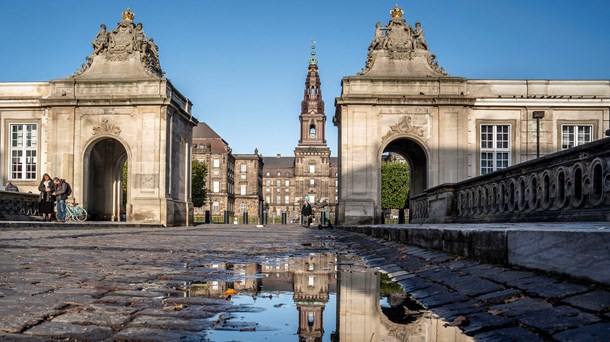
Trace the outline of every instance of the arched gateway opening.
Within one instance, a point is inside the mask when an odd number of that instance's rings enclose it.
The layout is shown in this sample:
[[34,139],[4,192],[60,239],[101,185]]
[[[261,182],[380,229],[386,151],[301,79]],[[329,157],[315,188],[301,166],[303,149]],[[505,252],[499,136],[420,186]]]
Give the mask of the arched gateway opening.
[[[109,221],[119,221],[124,217],[128,220],[127,209],[130,205],[127,194],[123,190],[123,184],[127,178],[124,174],[124,169],[128,160],[128,155],[127,151],[122,143],[116,139],[107,137],[98,140],[92,143],[86,151],[84,158],[84,204],[92,220]],[[127,196],[127,200],[124,200],[124,196]]]
[[[408,172],[409,189],[408,193],[410,197],[420,194],[428,187],[428,156],[427,152],[420,143],[412,139],[403,137],[393,140],[385,146],[381,154],[380,165],[388,161],[405,161],[408,165],[408,170],[403,172]],[[397,210],[401,207],[395,208],[382,208],[386,214],[390,215],[396,219],[399,214],[392,211],[388,211],[392,209]],[[380,176],[378,189],[380,189],[380,203],[384,202],[382,198],[383,194],[381,193],[382,185],[381,177],[382,171],[379,171]],[[407,207],[408,203],[408,197],[405,203],[401,204],[403,209]],[[399,158],[392,158],[393,154],[399,155]],[[388,181],[387,177],[384,181]]]

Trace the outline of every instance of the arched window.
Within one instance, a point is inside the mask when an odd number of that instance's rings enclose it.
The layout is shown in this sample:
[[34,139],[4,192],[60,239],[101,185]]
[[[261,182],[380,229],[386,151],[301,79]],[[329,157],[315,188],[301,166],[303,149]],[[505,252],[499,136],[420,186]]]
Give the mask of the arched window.
[[316,130],[315,125],[311,124],[313,125],[310,126],[309,133],[310,138],[316,138]]

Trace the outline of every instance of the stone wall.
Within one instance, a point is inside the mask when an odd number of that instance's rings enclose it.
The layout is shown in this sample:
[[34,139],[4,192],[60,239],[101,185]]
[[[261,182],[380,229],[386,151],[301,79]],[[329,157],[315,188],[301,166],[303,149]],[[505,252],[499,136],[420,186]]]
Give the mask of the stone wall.
[[606,221],[610,219],[610,137],[519,164],[485,175],[454,184],[445,184],[428,189],[423,194],[412,197],[410,206],[412,223],[465,222],[515,222],[548,221]]
[[17,220],[31,220],[33,216],[37,216],[39,213],[38,206],[39,208],[39,195],[36,193],[10,192],[0,190],[0,220],[6,220],[10,221]]

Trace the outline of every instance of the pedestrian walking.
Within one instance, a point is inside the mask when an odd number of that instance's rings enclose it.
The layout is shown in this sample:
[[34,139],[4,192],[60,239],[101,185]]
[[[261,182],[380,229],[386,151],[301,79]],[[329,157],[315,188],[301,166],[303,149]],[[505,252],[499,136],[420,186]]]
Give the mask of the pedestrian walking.
[[43,217],[43,221],[51,221],[54,210],[54,205],[55,199],[52,194],[54,191],[54,183],[49,174],[45,173],[40,183],[38,188],[40,192],[39,203],[39,210]]
[[302,208],[301,215],[303,216],[305,227],[309,227],[312,221],[312,216],[311,218],[312,212],[312,208],[309,202],[306,200]]

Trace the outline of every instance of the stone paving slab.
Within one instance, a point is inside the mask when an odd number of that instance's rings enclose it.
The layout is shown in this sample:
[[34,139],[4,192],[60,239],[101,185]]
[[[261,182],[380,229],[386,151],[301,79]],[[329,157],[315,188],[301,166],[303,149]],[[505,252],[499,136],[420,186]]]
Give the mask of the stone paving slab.
[[508,303],[499,305],[491,306],[490,310],[500,313],[505,316],[512,317],[518,317],[528,313],[553,308],[552,304],[540,299],[524,298]]
[[491,305],[503,303],[507,300],[521,296],[521,291],[514,289],[505,289],[495,292],[488,293],[477,297],[480,301],[488,305]]
[[610,338],[610,323],[599,323],[597,324],[589,325],[561,332],[552,336],[555,340],[563,342],[591,342],[608,341]]
[[25,334],[39,337],[60,338],[71,338],[86,341],[102,341],[112,336],[112,330],[107,327],[101,327],[90,325],[69,324],[56,322],[47,322],[34,327],[25,332]]
[[113,341],[148,342],[163,342],[170,341],[193,342],[205,341],[205,334],[201,332],[196,333],[192,332],[167,330],[162,329],[142,328],[128,328],[116,333],[113,337]]
[[590,292],[565,298],[562,301],[566,303],[582,309],[593,311],[599,311],[601,310],[606,311],[610,309],[610,292],[603,290],[596,290],[591,292]]
[[78,311],[64,314],[53,318],[52,322],[86,325],[91,324],[93,325],[113,328],[119,328],[131,319],[131,315],[118,314],[108,315],[107,313],[97,312]]
[[468,324],[462,330],[468,334],[475,334],[481,332],[500,329],[506,327],[513,325],[513,320],[500,316],[496,316],[484,313],[476,313],[468,316]]
[[598,317],[591,314],[582,312],[574,308],[567,306],[558,306],[537,311],[525,313],[517,318],[522,324],[552,333],[550,334],[573,327],[577,327],[594,323],[601,321]]
[[479,334],[476,335],[476,340],[480,342],[512,342],[516,341],[539,342],[543,342],[544,340],[540,338],[540,337],[525,329],[517,327],[512,327],[510,328],[505,328]]

